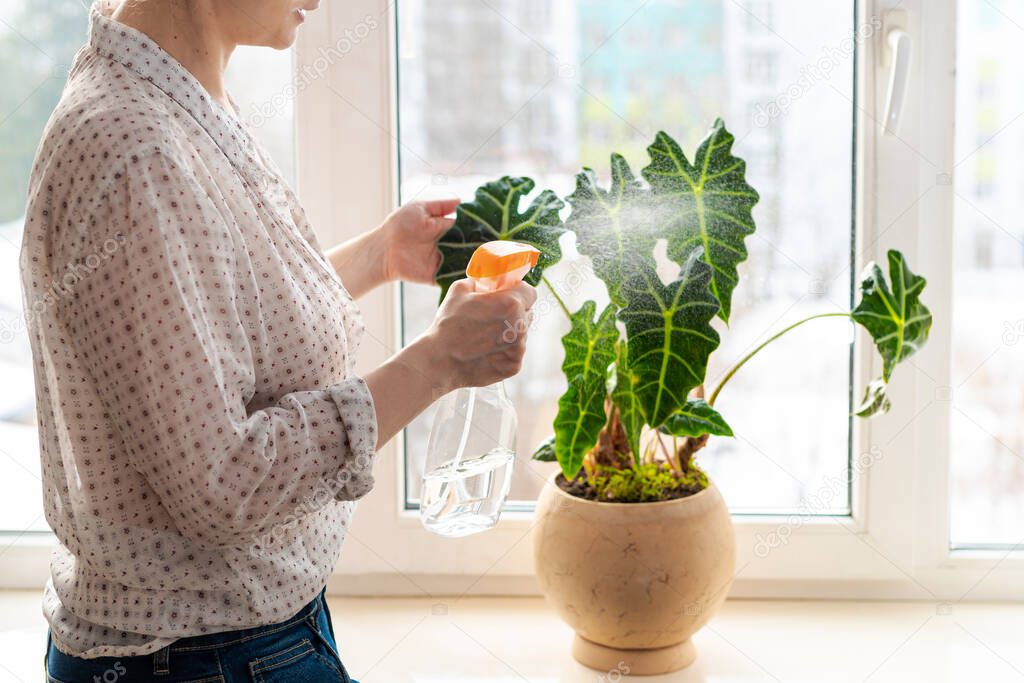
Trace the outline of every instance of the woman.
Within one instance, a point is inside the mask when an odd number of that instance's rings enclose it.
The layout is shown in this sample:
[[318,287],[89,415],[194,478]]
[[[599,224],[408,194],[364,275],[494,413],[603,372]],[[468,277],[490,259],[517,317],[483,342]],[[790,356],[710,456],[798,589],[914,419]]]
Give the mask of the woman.
[[99,3],[92,8],[89,42],[76,57],[65,92],[44,136],[33,172],[22,261],[34,356],[47,518],[59,539],[43,601],[52,634],[46,660],[50,681],[276,681],[349,680],[338,654],[322,592],[340,551],[354,502],[372,487],[373,454],[438,396],[459,386],[486,385],[518,372],[526,339],[503,340],[508,325],[521,330],[536,294],[528,285],[504,293],[476,294],[463,284],[453,287],[429,332],[363,378],[352,374],[361,321],[352,299],[393,278],[429,283],[439,260],[434,241],[450,224],[455,200],[410,204],[396,211],[379,227],[323,255],[294,195],[240,121],[223,85],[223,71],[236,45],[289,46],[314,0],[129,0]]

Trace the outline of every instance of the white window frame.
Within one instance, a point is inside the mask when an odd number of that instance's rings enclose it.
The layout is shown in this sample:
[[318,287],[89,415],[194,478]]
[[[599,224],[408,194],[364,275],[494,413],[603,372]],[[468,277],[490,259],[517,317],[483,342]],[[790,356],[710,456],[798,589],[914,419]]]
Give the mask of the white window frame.
[[[949,382],[952,251],[952,190],[939,176],[952,173],[955,87],[955,0],[860,0],[857,26],[884,16],[887,9],[902,9],[915,44],[908,91],[898,137],[882,137],[878,123],[887,85],[885,29],[876,31],[858,50],[856,246],[858,272],[868,260],[884,261],[886,248],[901,248],[917,271],[929,276],[927,300],[936,318],[928,347],[899,371],[892,387],[894,410],[884,417],[855,423],[853,454],[876,453],[870,467],[852,473],[852,515],[844,517],[734,515],[739,555],[733,596],[772,597],[914,598],[937,601],[1024,598],[1023,552],[949,550],[949,402],[944,399]],[[299,61],[316,53],[316,41],[343,34],[368,14],[382,18],[380,30],[356,50],[357,56],[330,74],[334,90],[351,93],[352,102],[342,102],[325,86],[311,88],[300,96],[299,119],[315,149],[300,144],[300,188],[317,225],[342,225],[330,205],[339,194],[359,220],[345,220],[336,237],[351,236],[376,221],[395,204],[397,181],[395,2],[357,0],[332,7],[300,41]],[[330,588],[354,594],[407,593],[532,594],[538,591],[533,579],[530,513],[506,512],[497,527],[485,534],[457,540],[439,538],[422,530],[415,512],[406,510],[400,437],[382,449],[376,468],[377,489],[362,503]],[[362,359],[368,368],[398,348],[400,300],[396,286],[366,298],[367,322],[377,342],[364,344]],[[861,337],[855,352],[855,380],[859,388],[880,372],[878,358]],[[315,125],[329,111],[334,125],[329,134]],[[781,542],[762,558],[774,535]],[[335,187],[359,188],[358,194],[335,191]]]
[[[871,467],[852,473],[851,515],[844,517],[735,515],[739,568],[731,595],[738,597],[900,598],[947,602],[965,599],[1024,599],[1024,552],[949,550],[949,413],[953,200],[952,187],[939,179],[953,175],[954,155],[956,0],[859,0],[858,27],[894,8],[904,10],[914,46],[909,86],[898,137],[880,136],[878,122],[887,84],[884,27],[858,48],[856,246],[858,271],[869,260],[883,261],[886,248],[899,248],[929,281],[926,299],[934,314],[933,334],[926,349],[899,370],[892,386],[893,410],[883,417],[854,423],[853,454],[875,453]],[[321,76],[306,80],[296,94],[299,193],[325,245],[345,240],[373,226],[396,205],[398,144],[396,119],[395,0],[350,0],[344,3],[327,3],[309,17],[296,49],[297,66],[329,63]],[[328,585],[333,592],[364,595],[537,594],[532,567],[531,512],[506,512],[496,528],[484,534],[453,541],[424,532],[415,512],[406,511],[401,437],[382,447],[375,468],[376,488],[359,506],[338,566]],[[397,351],[400,344],[400,298],[397,284],[372,293],[360,301],[367,327],[358,366],[370,369]],[[50,538],[28,534],[14,540],[0,556],[0,587],[39,587],[46,577]],[[878,359],[864,338],[858,338],[853,373],[858,388],[879,374]]]

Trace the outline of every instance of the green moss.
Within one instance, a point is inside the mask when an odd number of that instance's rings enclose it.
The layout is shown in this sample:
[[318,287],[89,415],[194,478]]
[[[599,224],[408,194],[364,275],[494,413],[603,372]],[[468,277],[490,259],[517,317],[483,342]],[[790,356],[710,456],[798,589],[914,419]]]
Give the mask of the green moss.
[[590,483],[597,494],[596,499],[602,501],[627,502],[653,502],[684,497],[699,492],[708,486],[707,474],[693,465],[688,472],[678,476],[668,465],[651,463],[634,468],[621,469],[599,466],[590,479]]

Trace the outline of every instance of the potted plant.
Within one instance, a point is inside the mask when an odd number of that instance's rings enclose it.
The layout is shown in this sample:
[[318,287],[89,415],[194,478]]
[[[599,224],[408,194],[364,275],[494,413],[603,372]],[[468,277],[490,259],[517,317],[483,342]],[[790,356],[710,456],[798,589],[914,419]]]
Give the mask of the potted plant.
[[[436,277],[443,290],[462,276],[471,253],[481,243],[499,238],[528,243],[542,251],[528,282],[547,285],[571,326],[562,340],[567,388],[558,403],[553,436],[538,448],[533,458],[558,462],[560,469],[539,497],[534,535],[535,564],[540,587],[560,615],[577,633],[572,652],[579,661],[601,671],[627,665],[632,673],[661,673],[685,667],[696,657],[690,638],[710,617],[727,595],[734,573],[735,539],[724,499],[693,459],[712,436],[731,437],[733,432],[714,404],[736,372],[771,342],[809,321],[827,317],[847,317],[866,330],[882,357],[882,376],[868,385],[856,414],[865,418],[889,410],[886,387],[896,364],[915,353],[927,340],[932,317],[920,298],[926,279],[912,273],[899,251],[888,252],[889,280],[878,265],[869,263],[861,279],[859,304],[849,312],[825,312],[790,324],[739,360],[705,395],[708,361],[730,316],[732,295],[741,278],[737,267],[748,257],[744,241],[756,230],[751,213],[759,194],[745,180],[745,162],[732,154],[733,137],[718,119],[690,161],[676,141],[662,131],[648,148],[650,162],[637,178],[621,155],[611,154],[611,186],[601,187],[593,170],[585,168],[578,174],[567,218],[561,219],[565,203],[547,189],[522,211],[521,200],[535,188],[531,179],[506,177],[479,187],[474,200],[459,205],[455,225],[438,241],[443,260]],[[559,240],[566,231],[575,233],[578,250],[591,260],[594,272],[606,285],[610,301],[602,311],[592,300],[571,312],[543,272],[561,258]],[[660,238],[666,240],[668,258],[680,267],[677,278],[665,283],[658,275],[653,247]]]

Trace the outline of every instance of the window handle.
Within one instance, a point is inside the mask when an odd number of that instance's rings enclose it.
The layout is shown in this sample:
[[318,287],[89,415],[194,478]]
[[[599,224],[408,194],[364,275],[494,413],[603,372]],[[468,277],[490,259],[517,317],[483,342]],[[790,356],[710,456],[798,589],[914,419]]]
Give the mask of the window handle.
[[884,116],[882,123],[882,131],[884,135],[896,135],[906,96],[913,43],[911,35],[904,30],[895,28],[888,31],[886,35],[890,56],[890,74]]

